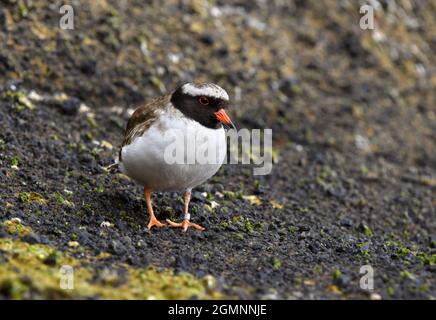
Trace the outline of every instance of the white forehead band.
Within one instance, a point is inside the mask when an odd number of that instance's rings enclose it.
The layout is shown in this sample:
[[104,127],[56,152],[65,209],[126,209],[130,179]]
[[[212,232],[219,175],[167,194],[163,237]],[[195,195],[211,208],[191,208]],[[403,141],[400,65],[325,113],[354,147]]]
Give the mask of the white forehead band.
[[214,84],[196,85],[189,83],[185,84],[182,88],[182,92],[188,94],[192,96],[199,96],[203,95],[216,98],[225,100],[229,101],[229,97],[226,91],[220,87]]

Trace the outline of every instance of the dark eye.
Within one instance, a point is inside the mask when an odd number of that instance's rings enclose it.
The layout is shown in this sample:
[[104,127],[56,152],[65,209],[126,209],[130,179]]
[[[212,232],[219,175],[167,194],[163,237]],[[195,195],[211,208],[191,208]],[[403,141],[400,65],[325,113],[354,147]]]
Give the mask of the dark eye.
[[201,105],[208,105],[209,103],[209,99],[207,97],[203,96],[200,96],[198,100]]

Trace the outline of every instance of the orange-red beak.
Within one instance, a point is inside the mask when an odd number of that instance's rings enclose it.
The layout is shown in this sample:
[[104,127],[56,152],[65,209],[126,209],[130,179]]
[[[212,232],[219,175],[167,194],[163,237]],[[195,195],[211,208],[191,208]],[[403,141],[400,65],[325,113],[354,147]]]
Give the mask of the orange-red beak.
[[228,127],[231,127],[236,130],[236,128],[232,121],[223,108],[214,113],[217,120],[223,124]]

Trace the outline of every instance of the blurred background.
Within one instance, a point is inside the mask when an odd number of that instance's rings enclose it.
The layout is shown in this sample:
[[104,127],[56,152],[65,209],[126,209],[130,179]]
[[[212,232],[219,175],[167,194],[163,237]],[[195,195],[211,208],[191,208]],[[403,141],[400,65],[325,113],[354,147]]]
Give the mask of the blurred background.
[[[213,288],[223,296],[276,298],[435,297],[435,254],[436,228],[434,191],[436,184],[436,0],[335,1],[259,0],[76,1],[0,0],[0,119],[2,127],[0,150],[2,194],[0,204],[5,239],[35,236],[25,243],[40,243],[75,256],[109,254],[104,260],[95,261],[95,279],[125,279],[109,265],[121,262],[137,268],[150,265],[187,272],[198,278],[211,274],[222,285]],[[239,128],[273,128],[275,164],[271,176],[253,177],[248,168],[225,166],[217,178],[199,189],[194,200],[195,215],[209,230],[206,234],[175,240],[184,235],[171,232],[145,232],[145,208],[139,191],[121,177],[108,175],[102,168],[114,161],[130,107],[189,81],[215,82],[227,90],[232,100],[231,114]],[[383,275],[377,278],[377,296],[372,296],[358,288],[358,266],[366,262],[379,267]],[[176,195],[162,195],[156,201],[161,217],[174,215],[180,205]],[[37,290],[19,282],[23,291],[16,297],[72,297],[64,292]],[[66,3],[74,7],[74,30],[59,29],[60,7]],[[361,30],[359,9],[363,4],[374,7],[374,29]],[[164,253],[189,247],[180,257],[164,258],[152,254],[156,244]],[[3,270],[3,281],[17,278],[15,272]],[[108,293],[95,287],[90,294],[106,298]],[[17,235],[18,225],[31,228],[25,235]],[[101,234],[101,223],[107,221],[114,226]],[[242,251],[238,258],[222,255],[228,251]],[[126,298],[149,297],[133,294],[126,288]],[[10,299],[10,289],[0,294]],[[81,290],[71,296],[87,296]],[[171,293],[160,298],[181,297]]]

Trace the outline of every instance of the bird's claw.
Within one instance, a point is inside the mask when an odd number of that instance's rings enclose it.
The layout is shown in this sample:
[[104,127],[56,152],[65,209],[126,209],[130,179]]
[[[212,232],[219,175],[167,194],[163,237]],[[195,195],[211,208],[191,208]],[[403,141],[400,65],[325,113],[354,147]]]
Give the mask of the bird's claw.
[[155,218],[150,218],[150,220],[147,226],[147,227],[149,230],[154,226],[159,227],[157,228],[161,228],[165,226],[166,224],[161,222]]
[[197,224],[193,223],[192,224],[189,220],[185,219],[181,222],[177,223],[168,219],[166,220],[170,227],[177,228],[181,228],[186,232],[188,228],[188,227],[192,227],[200,231],[206,230],[205,229],[205,228]]

